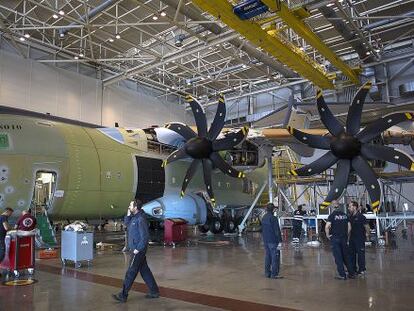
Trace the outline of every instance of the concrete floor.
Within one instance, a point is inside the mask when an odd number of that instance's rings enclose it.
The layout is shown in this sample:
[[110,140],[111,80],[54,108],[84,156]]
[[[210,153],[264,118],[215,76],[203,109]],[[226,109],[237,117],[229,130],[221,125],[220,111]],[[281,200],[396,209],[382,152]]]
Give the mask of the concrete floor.
[[[398,240],[395,248],[376,249],[371,248],[367,250],[367,264],[368,272],[365,279],[341,281],[334,280],[335,268],[329,248],[311,248],[304,246],[297,251],[287,243],[283,245],[281,270],[286,279],[279,280],[266,279],[263,275],[263,252],[259,234],[250,233],[242,238],[230,238],[230,244],[220,246],[202,243],[188,247],[166,248],[159,246],[151,246],[148,255],[148,261],[162,290],[163,298],[147,301],[141,292],[145,289],[141,286],[135,292],[131,292],[129,302],[124,306],[112,301],[110,295],[117,292],[127,266],[127,256],[117,251],[98,251],[92,267],[79,268],[77,273],[70,266],[62,270],[57,259],[38,261],[38,271],[35,277],[39,282],[25,287],[0,287],[0,310],[176,310],[216,310],[220,309],[239,310],[283,310],[287,308],[302,310],[414,310],[414,297],[412,289],[414,285],[414,240],[412,236],[405,240]],[[14,307],[24,302],[27,309]],[[138,276],[137,282],[143,282]]]

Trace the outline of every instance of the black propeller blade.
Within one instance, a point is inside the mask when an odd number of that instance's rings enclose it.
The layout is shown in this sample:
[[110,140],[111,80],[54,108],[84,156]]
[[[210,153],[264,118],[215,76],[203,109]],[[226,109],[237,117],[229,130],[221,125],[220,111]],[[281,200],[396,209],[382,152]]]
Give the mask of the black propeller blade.
[[207,135],[207,122],[205,114],[204,109],[200,104],[200,103],[190,96],[186,96],[186,100],[189,104],[192,110],[193,114],[196,124],[198,135],[200,137],[206,137]]
[[167,128],[174,131],[179,134],[185,138],[185,140],[189,140],[197,136],[197,134],[188,126],[182,123],[181,123],[173,122],[175,123],[170,123],[165,126]]
[[169,164],[175,161],[184,159],[189,157],[184,148],[184,147],[182,148],[177,150],[172,153],[168,156],[166,160],[163,161],[162,166],[164,167]]
[[362,111],[366,96],[368,93],[372,85],[371,81],[368,81],[358,90],[354,97],[350,106],[346,122],[346,132],[352,135],[356,135],[360,131]]
[[213,164],[211,160],[209,159],[203,159],[202,161],[203,167],[204,181],[208,195],[209,195],[210,199],[213,204],[215,203],[215,199],[212,187],[212,176]]
[[220,151],[227,150],[231,149],[241,143],[246,137],[248,133],[248,129],[247,127],[243,127],[239,132],[233,133],[228,134],[225,138],[217,140],[213,142],[213,150],[216,151]]
[[366,144],[361,147],[361,152],[363,156],[369,159],[374,160],[379,160],[391,162],[403,166],[409,170],[414,171],[414,163],[410,157],[406,154],[393,148],[385,146],[370,144]]
[[221,94],[219,98],[217,110],[213,121],[208,132],[208,136],[210,140],[215,140],[222,130],[226,115],[226,108],[224,98]]
[[318,90],[316,95],[317,99],[317,106],[320,117],[322,122],[331,134],[335,136],[339,136],[340,134],[344,132],[344,128],[342,124],[336,119],[328,107],[323,97],[322,91]]
[[194,175],[195,174],[198,167],[201,162],[200,160],[193,160],[191,164],[187,170],[186,174],[183,181],[181,191],[181,197],[183,197],[185,193],[187,187]]
[[309,134],[293,128],[289,126],[288,125],[287,129],[289,132],[291,134],[298,140],[312,148],[322,149],[329,150],[330,148],[330,138],[328,137],[317,135]]
[[376,176],[374,172],[370,166],[365,159],[360,156],[358,156],[352,159],[352,167],[357,173],[360,177],[364,183],[371,199],[371,205],[374,211],[378,209],[380,204],[381,190]]
[[292,170],[289,172],[291,175],[298,176],[310,176],[321,173],[330,167],[338,161],[338,158],[332,154],[333,153],[329,151],[321,157],[313,162],[298,169]]
[[413,120],[414,114],[409,112],[401,113],[394,113],[383,117],[375,121],[369,125],[365,127],[362,131],[357,134],[356,136],[361,142],[365,143],[371,140],[379,135],[384,131],[393,126],[404,121]]
[[368,191],[373,209],[378,211],[380,204],[381,190],[375,173],[366,160],[371,159],[394,162],[414,172],[414,160],[409,156],[393,148],[371,144],[369,142],[390,127],[406,120],[414,120],[414,113],[407,112],[391,114],[380,119],[360,130],[362,110],[365,99],[371,86],[371,82],[366,82],[357,92],[350,106],[346,124],[346,132],[342,125],[333,115],[326,104],[321,91],[317,91],[317,105],[321,120],[333,137],[329,138],[322,136],[310,135],[295,129],[288,127],[289,132],[299,141],[315,148],[329,150],[325,155],[312,163],[290,172],[292,175],[307,176],[318,174],[338,162],[338,166],[330,192],[321,206],[323,208],[331,204],[332,200],[339,198],[347,185],[351,168],[361,177]]
[[215,167],[219,168],[222,172],[232,177],[237,178],[244,178],[245,174],[244,173],[237,170],[232,167],[226,162],[223,159],[218,153],[215,152],[210,155],[210,159],[211,159]]
[[222,139],[216,140],[216,139],[225,125],[226,107],[223,96],[220,96],[218,106],[215,117],[208,132],[205,113],[203,107],[195,100],[190,96],[185,99],[190,105],[194,116],[197,128],[197,134],[187,125],[180,123],[169,123],[166,127],[174,131],[184,137],[186,144],[180,149],[174,152],[163,162],[163,166],[178,160],[186,158],[192,158],[193,160],[187,171],[182,184],[181,197],[184,196],[186,189],[194,176],[200,163],[202,163],[205,187],[213,205],[215,201],[212,185],[212,172],[215,166],[224,173],[230,176],[240,178],[244,178],[245,174],[233,168],[222,159],[218,151],[222,151],[229,150],[241,143],[246,137],[248,133],[248,128],[244,128],[236,133],[231,133]]
[[342,194],[347,185],[349,177],[351,166],[350,160],[346,159],[342,159],[338,161],[337,168],[335,174],[334,181],[332,182],[330,190],[325,200],[321,205],[325,207],[330,205],[332,201],[338,199]]

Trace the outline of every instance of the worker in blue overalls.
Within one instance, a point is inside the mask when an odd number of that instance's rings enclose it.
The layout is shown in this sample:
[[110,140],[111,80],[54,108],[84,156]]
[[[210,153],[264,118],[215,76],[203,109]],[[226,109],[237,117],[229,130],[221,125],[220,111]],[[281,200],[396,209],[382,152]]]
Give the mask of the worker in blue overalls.
[[[341,280],[346,280],[347,278],[355,278],[354,272],[349,262],[350,257],[349,256],[348,244],[349,242],[348,238],[351,230],[351,225],[348,216],[344,212],[340,210],[338,202],[335,199],[332,203],[334,210],[329,216],[326,223],[325,228],[325,232],[328,239],[330,240],[333,254],[337,268],[338,275],[335,276],[335,278]],[[346,266],[348,271],[348,276],[346,276],[344,265]]]
[[145,214],[142,209],[142,202],[137,199],[132,201],[128,209],[128,213],[125,217],[124,222],[127,227],[128,233],[128,244],[131,254],[128,271],[127,270],[123,284],[123,290],[118,294],[113,294],[114,299],[120,302],[127,302],[128,293],[131,288],[136,277],[139,271],[143,279],[149,289],[149,292],[146,296],[146,298],[159,298],[159,288],[147,263],[146,256],[149,240],[149,235],[148,222]]
[[363,276],[365,275],[366,268],[365,259],[365,241],[369,239],[370,229],[366,218],[362,213],[360,207],[356,201],[351,201],[348,206],[348,210],[350,214],[351,230],[349,243],[350,257],[350,264],[352,265],[353,269],[358,275]]
[[279,243],[282,241],[281,236],[280,228],[278,218],[273,214],[275,210],[275,206],[271,203],[266,206],[267,212],[263,217],[261,222],[262,232],[263,241],[265,249],[265,276],[269,278],[278,279],[284,278],[279,275],[280,265],[280,251],[278,248]]

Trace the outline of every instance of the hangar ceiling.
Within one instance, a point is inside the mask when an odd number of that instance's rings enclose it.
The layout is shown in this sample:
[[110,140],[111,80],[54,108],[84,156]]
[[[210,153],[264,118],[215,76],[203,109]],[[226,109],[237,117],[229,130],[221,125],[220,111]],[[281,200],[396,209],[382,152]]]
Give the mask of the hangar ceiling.
[[[84,0],[29,0],[19,1],[8,0],[0,2],[0,24],[3,36],[22,54],[21,44],[49,51],[49,55],[37,60],[46,63],[66,62],[71,63],[85,63],[104,70],[103,80],[105,87],[126,79],[130,79],[159,90],[166,94],[193,95],[207,103],[220,92],[230,96],[239,94],[246,95],[258,93],[285,85],[293,85],[302,79],[292,70],[250,43],[233,30],[203,11],[189,0]],[[328,47],[352,67],[377,61],[397,43],[412,37],[414,20],[414,0],[341,0],[335,1],[311,0],[286,2],[292,11],[306,4],[310,14],[305,21]],[[282,35],[330,73],[337,72],[318,50],[309,45],[277,16],[266,12],[269,21],[276,24]],[[353,39],[345,39],[341,31],[341,21],[354,35]],[[228,1],[234,4],[239,1]]]

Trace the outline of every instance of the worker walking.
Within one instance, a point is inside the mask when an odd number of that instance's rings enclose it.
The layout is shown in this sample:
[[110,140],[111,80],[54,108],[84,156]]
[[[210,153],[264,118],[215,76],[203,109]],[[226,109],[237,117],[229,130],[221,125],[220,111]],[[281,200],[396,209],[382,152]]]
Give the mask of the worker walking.
[[6,253],[6,249],[5,240],[7,232],[8,231],[12,229],[8,223],[8,219],[13,213],[14,212],[12,208],[8,207],[6,207],[4,211],[0,216],[0,263],[2,262],[4,258]]
[[15,227],[17,230],[24,231],[31,231],[35,229],[37,223],[36,218],[31,215],[31,210],[29,209],[23,211],[22,214],[17,221]]
[[294,211],[292,224],[293,226],[293,238],[292,243],[294,244],[298,244],[300,241],[300,239],[302,231],[302,227],[304,216],[306,213],[307,212],[303,211],[303,205],[299,205],[297,209]]
[[325,228],[325,232],[328,239],[330,240],[333,254],[337,268],[338,275],[334,278],[342,280],[346,280],[347,276],[345,272],[344,265],[347,267],[348,273],[348,278],[355,278],[354,272],[349,262],[348,238],[351,230],[351,225],[348,216],[342,211],[339,208],[338,202],[334,200],[332,203],[334,210],[329,216],[326,223]]
[[128,213],[125,217],[124,222],[128,230],[128,245],[131,255],[128,269],[124,279],[122,291],[118,294],[113,294],[113,298],[118,301],[123,303],[127,301],[128,294],[138,273],[140,273],[144,281],[149,289],[149,293],[144,297],[149,298],[159,298],[159,288],[147,263],[146,256],[149,240],[149,232],[147,219],[142,207],[142,202],[137,199],[132,201],[128,209]]
[[279,275],[280,265],[280,251],[278,248],[279,243],[282,241],[279,223],[277,218],[274,214],[275,207],[271,202],[267,206],[267,213],[263,217],[261,222],[262,228],[262,235],[264,244],[265,252],[265,276],[268,278],[279,279],[284,277]]
[[350,259],[350,263],[353,269],[357,274],[362,276],[365,275],[366,268],[365,259],[365,241],[369,239],[370,229],[366,218],[363,214],[361,210],[356,201],[351,201],[348,206],[348,209],[350,214],[351,230],[349,242]]

